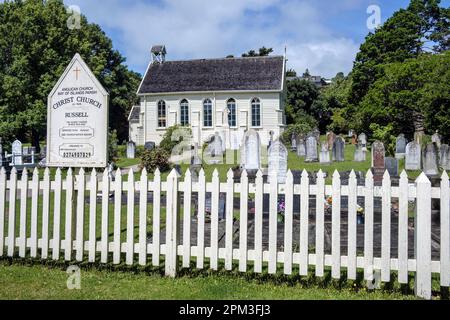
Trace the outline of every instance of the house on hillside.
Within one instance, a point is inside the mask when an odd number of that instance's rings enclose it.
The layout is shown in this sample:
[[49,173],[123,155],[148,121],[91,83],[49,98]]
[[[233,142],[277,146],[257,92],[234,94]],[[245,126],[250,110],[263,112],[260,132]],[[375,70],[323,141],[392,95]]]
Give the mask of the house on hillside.
[[167,129],[173,125],[189,126],[192,130],[193,142],[201,145],[216,133],[220,134],[228,149],[238,149],[246,131],[252,129],[258,131],[262,144],[267,145],[271,138],[275,139],[281,135],[286,126],[284,105],[286,93],[285,77],[286,59],[282,56],[239,58],[206,59],[179,61],[166,61],[166,50],[164,46],[156,46],[152,48],[152,59],[138,90],[140,98],[140,106],[134,107],[130,115],[130,139],[140,145],[151,140],[158,145]]

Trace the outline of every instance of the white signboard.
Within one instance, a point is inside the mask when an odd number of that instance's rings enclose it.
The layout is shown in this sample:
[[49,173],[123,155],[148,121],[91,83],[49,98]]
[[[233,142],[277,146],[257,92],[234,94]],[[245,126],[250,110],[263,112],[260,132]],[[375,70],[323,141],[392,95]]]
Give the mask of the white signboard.
[[109,95],[88,67],[79,54],[76,54],[52,91],[48,98],[47,156],[47,166],[52,167],[107,167],[108,100]]

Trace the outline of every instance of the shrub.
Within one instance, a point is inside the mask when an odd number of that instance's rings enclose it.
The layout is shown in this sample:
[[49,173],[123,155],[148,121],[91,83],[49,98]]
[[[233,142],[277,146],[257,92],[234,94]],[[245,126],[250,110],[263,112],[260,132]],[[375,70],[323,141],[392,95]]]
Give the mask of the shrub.
[[115,130],[113,130],[108,133],[108,151],[109,161],[112,161],[117,158],[118,154],[118,142],[117,131]]
[[176,145],[177,145],[183,140],[182,136],[185,139],[191,139],[192,134],[192,130],[190,128],[177,125],[175,126],[169,127],[166,131],[161,142],[160,143],[159,148],[160,148],[166,151],[170,154],[171,154]]
[[294,124],[288,125],[287,129],[284,131],[281,137],[282,142],[287,145],[291,145],[291,139],[293,134],[298,135],[306,135],[312,131],[316,128],[317,128],[318,123],[312,116],[306,114],[302,117],[302,121],[298,121]]
[[169,171],[171,167],[169,161],[170,153],[160,147],[158,147],[152,150],[146,150],[142,153],[141,160],[141,167],[144,168],[150,173],[154,172],[158,167],[161,172]]

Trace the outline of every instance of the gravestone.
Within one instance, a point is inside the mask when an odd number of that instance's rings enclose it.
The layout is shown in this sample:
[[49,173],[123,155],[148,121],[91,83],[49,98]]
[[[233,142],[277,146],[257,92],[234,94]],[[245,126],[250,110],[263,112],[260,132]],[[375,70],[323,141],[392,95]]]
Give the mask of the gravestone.
[[407,140],[404,135],[405,134],[401,134],[397,137],[396,142],[396,148],[395,157],[398,159],[402,159],[405,157],[406,151]]
[[421,170],[421,148],[420,146],[417,142],[413,141],[409,143],[408,143],[405,150],[405,169],[408,170]]
[[363,146],[361,142],[359,142],[356,146],[354,157],[354,161],[357,162],[365,162],[366,160],[366,152],[363,148]]
[[421,146],[422,146],[423,139],[424,137],[424,133],[422,132],[415,132],[414,135],[414,141]]
[[207,162],[210,164],[218,164],[223,162],[223,142],[221,137],[219,133],[216,132],[214,136],[211,139],[206,149],[206,152],[208,156],[208,158]]
[[425,148],[424,154],[423,157],[423,170],[426,175],[432,176],[440,174],[439,173],[438,166],[438,149],[436,144],[434,143],[429,143]]
[[336,135],[332,132],[328,132],[326,136],[327,141],[329,149],[330,150],[332,150],[334,143],[334,142],[336,139]]
[[440,154],[440,165],[443,170],[450,170],[450,148],[447,144],[443,144],[441,145]]
[[271,144],[271,146],[268,151],[268,178],[270,183],[272,179],[276,179],[278,183],[282,184],[286,184],[287,166],[287,161],[288,153],[286,148],[280,141],[276,141]]
[[375,141],[372,146],[372,165],[374,176],[374,181],[378,182],[382,181],[383,176],[385,171],[385,149],[383,143],[379,141]]
[[272,144],[274,139],[274,132],[272,131],[269,132],[269,138],[270,136],[269,141],[268,147],[269,149]]
[[348,138],[351,138],[354,134],[354,130],[352,129],[351,128],[348,132]]
[[320,163],[322,163],[327,164],[331,162],[330,159],[330,154],[329,147],[327,142],[322,142],[320,151],[319,158]]
[[149,141],[151,142],[146,142],[144,146],[145,150],[151,151],[152,150],[156,147],[156,146],[155,142]]
[[129,141],[127,144],[127,158],[130,159],[135,159],[136,148],[136,144],[132,141]]
[[304,139],[305,138],[299,137],[297,139],[297,155],[300,157],[305,157],[306,155],[306,143]]
[[385,167],[388,171],[391,177],[397,177],[399,173],[399,161],[397,158],[391,157],[386,157],[385,160]]
[[312,134],[308,136],[306,140],[306,157],[305,161],[308,162],[316,162],[319,160],[318,157],[318,152],[317,148],[318,142],[316,136],[313,134]]
[[344,154],[345,146],[345,141],[342,137],[338,136],[334,142],[332,150],[332,160],[335,162],[344,162],[345,160]]
[[353,134],[351,141],[352,145],[356,145],[358,142],[358,138],[356,134]]
[[358,138],[358,141],[361,145],[363,151],[367,151],[367,137],[365,133],[361,133]]
[[297,138],[294,133],[291,137],[291,151],[292,151],[296,152],[297,150]]
[[191,162],[190,167],[191,177],[193,182],[197,182],[199,181],[198,179],[199,173],[202,167],[202,161],[198,154],[198,144],[195,144],[194,148],[192,149]]
[[434,135],[433,133],[432,139],[432,143],[436,143],[436,145],[439,149],[441,146],[441,138],[437,130]]
[[261,147],[259,134],[253,129],[247,131],[245,135],[243,140],[243,144],[241,148],[241,168],[246,170],[255,172],[260,169],[260,164],[261,160],[260,155],[260,149]]
[[23,157],[23,151],[22,144],[19,140],[15,140],[12,144],[12,164],[15,165],[23,165],[23,160],[22,155]]

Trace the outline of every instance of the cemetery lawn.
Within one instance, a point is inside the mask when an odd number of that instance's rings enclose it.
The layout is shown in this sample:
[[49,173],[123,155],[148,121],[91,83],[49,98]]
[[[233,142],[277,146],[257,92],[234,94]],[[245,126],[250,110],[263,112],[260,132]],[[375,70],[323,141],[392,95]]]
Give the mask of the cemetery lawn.
[[67,265],[43,265],[29,261],[18,261],[0,260],[0,300],[14,300],[55,299],[74,300],[93,299],[97,300],[108,299],[178,300],[183,299],[191,299],[220,300],[225,299],[262,300],[266,299],[285,300],[340,300],[381,299],[386,300],[399,299],[410,300],[415,298],[412,293],[405,295],[398,291],[389,291],[379,290],[370,292],[363,288],[356,289],[355,285],[350,284],[340,289],[337,284],[324,286],[321,284],[307,285],[296,278],[287,277],[285,282],[266,275],[252,276],[250,274],[242,275],[235,271],[227,274],[223,272],[185,272],[176,279],[166,278],[159,271],[139,270],[123,266],[116,270],[86,265],[81,267],[81,290],[69,290],[66,285],[68,277],[66,271]]

